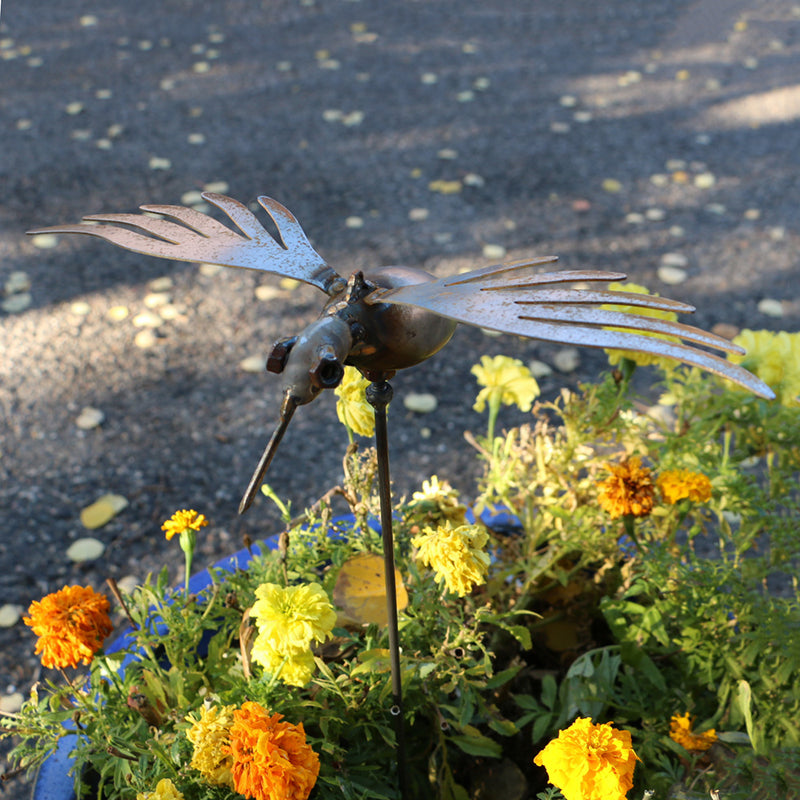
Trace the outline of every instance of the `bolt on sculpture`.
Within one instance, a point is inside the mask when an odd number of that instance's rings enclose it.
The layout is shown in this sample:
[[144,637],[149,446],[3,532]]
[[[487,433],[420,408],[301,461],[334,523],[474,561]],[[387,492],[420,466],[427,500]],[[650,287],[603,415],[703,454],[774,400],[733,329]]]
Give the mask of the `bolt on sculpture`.
[[569,271],[536,274],[534,268],[557,261],[556,256],[542,257],[513,264],[490,266],[439,280],[421,269],[394,266],[354,273],[346,280],[313,249],[298,222],[284,206],[267,196],[257,198],[276,224],[282,242],[277,242],[245,205],[223,195],[206,192],[202,198],[225,213],[241,233],[196,210],[176,205],[142,205],[143,214],[98,214],[84,217],[83,223],[45,228],[30,233],[78,233],[98,237],[133,251],[162,258],[260,270],[301,280],[322,289],[329,297],[318,319],[299,334],[276,342],[267,361],[267,370],[282,374],[283,398],[279,422],[267,445],[238,508],[241,514],[250,506],[297,407],[315,399],[323,389],[335,388],[342,380],[345,364],[357,367],[370,382],[366,397],[374,409],[393,697],[392,713],[397,721],[397,754],[401,795],[405,798],[403,727],[386,413],[393,392],[388,382],[397,371],[423,362],[447,344],[459,322],[535,339],[600,348],[638,351],[676,359],[729,379],[765,398],[775,397],[768,386],[745,369],[695,344],[730,353],[744,352],[728,340],[687,325],[631,313],[630,308],[689,313],[694,307],[661,297],[590,288],[570,288],[570,284],[625,280],[623,272]]

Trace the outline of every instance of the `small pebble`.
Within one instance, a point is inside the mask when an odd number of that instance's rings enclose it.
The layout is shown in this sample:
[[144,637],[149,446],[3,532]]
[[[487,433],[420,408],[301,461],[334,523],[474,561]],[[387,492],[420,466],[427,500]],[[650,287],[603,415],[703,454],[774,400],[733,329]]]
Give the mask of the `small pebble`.
[[33,235],[31,240],[33,245],[39,249],[52,249],[56,247],[58,243],[58,237],[54,234],[48,234],[45,233]]
[[553,358],[553,364],[561,373],[570,373],[575,371],[578,367],[580,363],[580,355],[578,349],[571,347],[567,347],[561,349],[556,352]]
[[240,361],[239,366],[243,371],[250,373],[263,373],[266,369],[266,357],[262,355],[251,355]]
[[744,213],[744,218],[748,220],[753,221],[757,220],[761,217],[761,213],[760,209],[750,208],[752,209],[747,209]]
[[216,275],[221,272],[223,268],[221,265],[205,263],[201,263],[199,266],[200,273],[206,276],[212,276]]
[[404,396],[403,401],[404,406],[407,410],[422,414],[434,412],[438,405],[438,400],[433,394],[427,393],[415,393],[411,392]]
[[662,255],[660,260],[662,265],[671,267],[684,268],[688,266],[689,262],[688,258],[684,254],[675,252],[669,252]]
[[551,367],[543,361],[532,359],[527,366],[533,377],[537,379],[546,377],[554,373]]
[[266,284],[257,286],[254,292],[256,298],[261,301],[271,301],[282,294],[281,290],[269,284]]
[[645,216],[648,220],[653,221],[660,221],[664,219],[666,215],[665,209],[654,207],[652,208],[648,208],[645,212]]
[[429,218],[429,210],[425,208],[414,208],[409,211],[408,217],[410,221],[423,221]]
[[172,165],[170,159],[161,157],[154,156],[149,159],[148,164],[149,168],[153,170],[166,170],[170,169]]
[[158,313],[161,318],[166,321],[177,319],[185,310],[185,306],[181,305],[177,305],[170,303],[158,307]]
[[464,176],[463,181],[464,185],[474,187],[481,187],[485,185],[485,181],[483,177],[478,174],[474,173],[468,173]]
[[452,148],[443,148],[437,152],[438,158],[445,160],[453,160],[457,158],[458,154],[456,150]]
[[158,308],[171,302],[171,297],[169,293],[161,291],[159,292],[153,292],[145,296],[143,301],[146,308],[151,309]]
[[771,317],[778,318],[782,317],[784,314],[784,310],[781,301],[770,298],[763,298],[758,304],[758,311],[763,314]]
[[482,249],[482,253],[485,258],[492,259],[504,258],[507,252],[504,246],[497,244],[485,244]]
[[694,178],[694,185],[699,188],[704,189],[710,188],[716,184],[716,178],[712,173],[706,172],[698,174]]
[[30,291],[31,286],[31,282],[29,277],[25,271],[14,271],[9,276],[5,284],[5,290],[6,294],[11,294]]
[[12,604],[5,604],[0,607],[0,627],[6,628],[11,627],[19,621],[21,617],[22,609],[20,606]]
[[362,217],[358,216],[350,216],[345,219],[345,227],[352,229],[361,229],[364,225],[364,221]]
[[97,427],[102,424],[105,418],[105,414],[102,410],[92,407],[87,406],[82,409],[75,422],[78,427],[84,430],[89,430]]
[[133,320],[133,326],[140,328],[155,328],[159,327],[164,323],[160,316],[149,311],[145,311],[136,315]]
[[141,579],[134,575],[127,575],[116,581],[116,582],[119,589],[125,594],[130,595],[141,583]]
[[616,179],[612,178],[608,178],[603,180],[602,185],[603,190],[610,193],[617,193],[621,191],[622,185],[620,181]]
[[74,301],[70,306],[70,312],[77,316],[87,316],[90,312],[91,309],[88,303],[84,301]]
[[191,190],[181,194],[180,203],[183,205],[190,206],[204,202],[200,191],[196,190]]
[[139,331],[134,338],[134,342],[135,346],[141,349],[148,349],[154,346],[157,342],[158,338],[152,328],[146,328]]
[[23,696],[20,692],[15,691],[7,695],[0,696],[0,711],[12,714],[18,712],[22,707],[25,698]]
[[104,543],[91,537],[77,539],[67,550],[67,557],[72,561],[78,563],[95,560],[101,556],[105,549]]
[[677,285],[686,281],[688,276],[686,270],[678,267],[667,265],[663,265],[658,268],[657,273],[658,278],[664,283],[668,285]]
[[0,306],[5,313],[19,313],[29,307],[32,302],[32,297],[30,293],[24,292],[11,295],[3,300]]
[[123,305],[117,305],[108,309],[106,316],[110,321],[117,322],[123,320],[129,316],[129,309]]

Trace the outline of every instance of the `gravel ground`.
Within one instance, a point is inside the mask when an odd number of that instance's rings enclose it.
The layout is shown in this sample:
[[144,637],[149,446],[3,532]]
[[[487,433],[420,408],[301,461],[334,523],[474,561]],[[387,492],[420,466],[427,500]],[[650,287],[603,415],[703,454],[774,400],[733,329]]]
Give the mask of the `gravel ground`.
[[[239,548],[244,533],[256,538],[275,532],[278,516],[263,498],[244,518],[236,516],[237,503],[276,418],[279,401],[275,378],[246,371],[240,364],[315,318],[325,297],[312,287],[285,288],[277,278],[235,270],[201,271],[197,266],[142,257],[81,236],[50,242],[23,236],[28,228],[76,221],[85,213],[135,210],[140,203],[182,203],[209,186],[249,203],[262,193],[277,198],[295,213],[321,254],[342,273],[389,263],[410,264],[443,275],[500,261],[557,253],[562,268],[621,269],[653,290],[698,305],[695,324],[797,330],[800,307],[798,288],[800,113],[800,6],[785,1],[567,0],[563,3],[303,0],[262,2],[182,0],[43,3],[5,0],[0,21],[3,201],[0,213],[0,396],[1,617],[68,583],[143,577],[170,558],[177,582],[182,559],[163,541],[159,524],[177,508],[197,508],[214,521],[201,538],[200,564]],[[460,327],[452,343],[431,361],[397,376],[390,425],[395,492],[409,492],[434,471],[470,496],[477,467],[461,432],[484,424],[471,407],[476,389],[469,369],[482,353],[501,353],[553,363],[560,348]],[[298,411],[268,478],[299,509],[339,481],[345,438],[329,396]],[[38,675],[31,632],[19,621],[0,630],[0,695],[9,708]],[[87,533],[79,511],[108,491],[126,497],[130,505],[102,528]],[[542,380],[545,396],[597,374],[606,363],[603,354],[583,351],[575,368]],[[106,546],[97,560],[75,564],[65,555],[72,542],[90,535]],[[434,393],[439,407],[426,416],[405,411],[401,397],[413,391]],[[86,431],[75,424],[85,406],[103,411],[102,425]],[[142,311],[158,316],[159,327],[136,327]]]

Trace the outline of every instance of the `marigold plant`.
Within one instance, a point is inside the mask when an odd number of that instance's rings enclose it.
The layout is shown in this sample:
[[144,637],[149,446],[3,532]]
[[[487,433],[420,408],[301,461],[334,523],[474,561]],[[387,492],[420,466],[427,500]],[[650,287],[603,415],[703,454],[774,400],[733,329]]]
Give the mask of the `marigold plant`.
[[485,581],[488,571],[490,560],[485,548],[488,541],[488,535],[483,528],[473,525],[462,525],[455,527],[444,525],[436,528],[426,527],[422,533],[411,540],[412,545],[418,549],[417,559],[434,570],[437,581],[446,585],[447,589],[463,597],[475,587]]
[[687,712],[682,715],[674,715],[671,719],[669,733],[671,739],[689,751],[707,751],[717,740],[716,730],[712,728],[700,733],[695,733],[692,729],[694,718]]
[[686,498],[699,503],[707,502],[710,498],[712,489],[710,480],[703,474],[685,469],[662,471],[657,478],[657,485],[665,501],[670,504],[674,504]]
[[369,437],[374,434],[375,421],[373,408],[366,399],[365,391],[370,382],[354,367],[346,366],[342,381],[334,391],[338,399],[336,405],[337,415],[341,423],[345,425],[347,429],[361,436]]
[[[745,355],[730,355],[729,359],[735,363],[739,363],[767,383],[776,394],[776,401],[782,405],[795,408],[800,407],[800,333],[777,332],[744,329],[732,340],[746,351]],[[736,392],[740,389],[731,386]]]
[[199,513],[194,510],[184,510],[177,510],[168,520],[163,523],[162,530],[165,531],[165,536],[167,540],[171,540],[175,535],[180,535],[188,531],[198,531],[209,524],[204,515]]
[[174,785],[171,779],[165,778],[158,781],[155,790],[149,792],[137,793],[136,800],[184,800],[184,796]]
[[91,587],[65,586],[61,590],[47,595],[39,601],[34,601],[30,606],[24,621],[38,637],[35,652],[40,655],[43,666],[50,668],[74,667],[81,663],[89,665],[95,654],[102,646],[104,640],[114,629],[108,614],[109,602],[106,596],[96,592]]
[[578,718],[534,757],[534,763],[545,768],[551,783],[560,789],[566,800],[623,800],[633,785],[633,773],[638,758],[633,749],[630,732],[623,730],[616,730],[611,723],[594,724],[590,718]]
[[286,587],[271,583],[261,585],[256,591],[257,600],[251,610],[251,615],[255,620],[259,632],[251,653],[252,659],[274,674],[283,665],[280,677],[284,682],[294,685],[304,685],[311,676],[313,669],[313,658],[310,651],[312,644],[324,642],[329,636],[336,621],[336,613],[324,589],[316,582]]
[[233,782],[235,791],[247,798],[255,800],[306,800],[316,782],[320,767],[319,757],[307,743],[302,722],[296,725],[283,721],[283,715],[277,713],[271,714],[255,702],[245,702],[242,707],[234,712],[234,721],[230,731],[230,749],[233,759]]
[[230,729],[233,723],[235,706],[231,705],[205,705],[199,709],[197,716],[189,715],[186,720],[192,725],[186,732],[187,739],[193,744],[193,753],[190,766],[201,773],[204,779],[212,786],[232,786],[232,756],[230,752]]
[[617,464],[607,464],[607,468],[612,474],[598,484],[598,501],[603,509],[613,518],[624,516],[642,517],[651,513],[654,503],[654,489],[651,469],[642,466],[641,457],[633,456]]
[[500,355],[495,357],[481,356],[480,364],[472,367],[471,371],[482,387],[473,406],[476,411],[482,412],[487,402],[491,406],[496,404],[515,405],[522,411],[530,411],[534,399],[539,395],[539,388],[529,369],[519,360]]

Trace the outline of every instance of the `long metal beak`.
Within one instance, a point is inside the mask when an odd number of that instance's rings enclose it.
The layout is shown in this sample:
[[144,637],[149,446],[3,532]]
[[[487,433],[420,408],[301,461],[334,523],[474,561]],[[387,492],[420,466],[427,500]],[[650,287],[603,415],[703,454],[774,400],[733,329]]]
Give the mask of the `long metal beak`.
[[288,392],[280,410],[280,421],[273,433],[263,453],[239,505],[238,514],[243,514],[251,505],[290,422],[298,403]]

